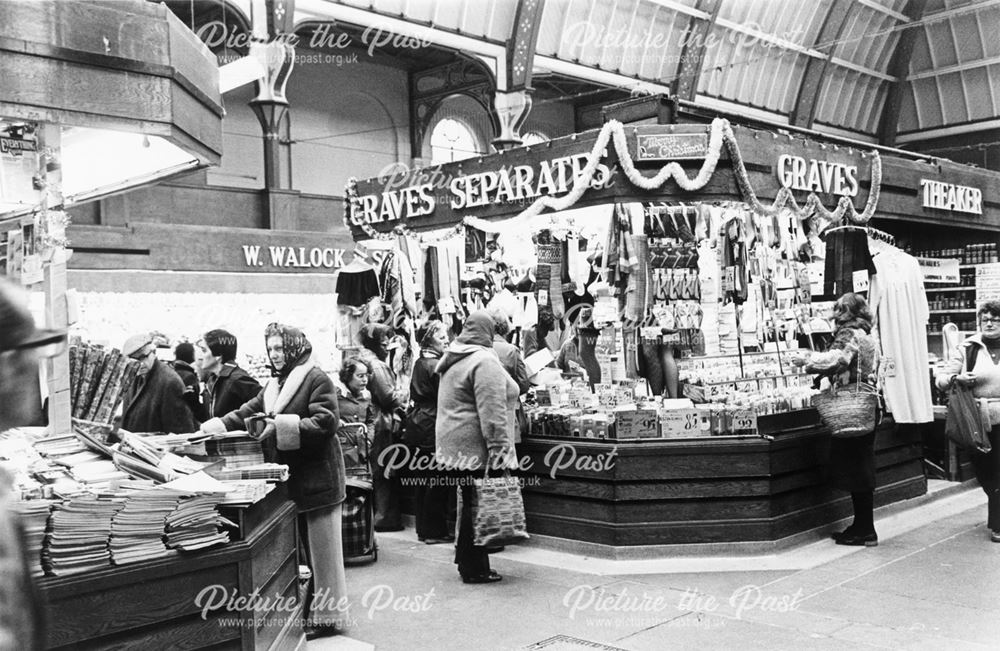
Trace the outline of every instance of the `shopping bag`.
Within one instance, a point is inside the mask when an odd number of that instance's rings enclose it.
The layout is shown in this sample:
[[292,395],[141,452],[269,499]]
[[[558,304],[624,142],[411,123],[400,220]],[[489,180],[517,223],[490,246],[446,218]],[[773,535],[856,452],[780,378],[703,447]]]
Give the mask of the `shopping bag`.
[[478,546],[488,546],[512,544],[529,538],[526,528],[524,508],[519,479],[506,473],[500,477],[485,477],[475,481],[477,500],[473,521],[474,544]]
[[959,447],[987,452],[992,449],[987,435],[990,428],[988,420],[984,420],[983,410],[970,388],[954,382],[949,391],[945,432],[946,437],[956,443]]
[[875,386],[862,382],[858,382],[841,387],[834,385],[825,391],[813,397],[812,404],[817,410],[822,421],[836,438],[848,438],[862,436],[875,430],[878,405],[878,392]]

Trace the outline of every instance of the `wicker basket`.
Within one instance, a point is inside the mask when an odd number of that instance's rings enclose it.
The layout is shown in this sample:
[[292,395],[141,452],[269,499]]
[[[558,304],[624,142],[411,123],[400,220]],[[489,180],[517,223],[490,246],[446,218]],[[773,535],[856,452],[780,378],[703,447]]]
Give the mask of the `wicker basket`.
[[858,382],[839,387],[833,387],[813,397],[812,404],[817,410],[824,424],[830,429],[832,436],[840,438],[848,438],[862,436],[875,430],[878,401],[878,393],[875,387],[866,383]]

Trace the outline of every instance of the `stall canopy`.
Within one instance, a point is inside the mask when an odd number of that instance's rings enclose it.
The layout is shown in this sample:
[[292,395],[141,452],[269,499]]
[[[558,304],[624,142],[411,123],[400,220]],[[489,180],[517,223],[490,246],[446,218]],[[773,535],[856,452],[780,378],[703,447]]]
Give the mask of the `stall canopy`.
[[22,175],[27,165],[16,159],[17,150],[34,151],[37,124],[59,125],[60,152],[48,155],[49,166],[61,166],[66,206],[115,193],[218,162],[221,157],[221,122],[223,113],[216,61],[205,46],[163,5],[134,1],[77,3],[73,2],[12,0],[0,3],[0,131],[5,157],[4,174],[0,181],[0,216],[10,217],[34,208],[24,190]]
[[872,216],[1000,231],[1000,184],[996,173],[936,159],[911,160],[812,140],[788,133],[754,130],[717,119],[710,125],[625,125],[613,120],[594,130],[488,156],[414,170],[402,170],[371,179],[348,183],[345,222],[356,239],[387,238],[394,232],[441,229],[484,220],[544,220],[544,215],[576,207],[622,201],[703,202],[737,200],[746,202],[758,213],[769,214],[788,206],[803,216],[816,214],[828,221],[867,222]]

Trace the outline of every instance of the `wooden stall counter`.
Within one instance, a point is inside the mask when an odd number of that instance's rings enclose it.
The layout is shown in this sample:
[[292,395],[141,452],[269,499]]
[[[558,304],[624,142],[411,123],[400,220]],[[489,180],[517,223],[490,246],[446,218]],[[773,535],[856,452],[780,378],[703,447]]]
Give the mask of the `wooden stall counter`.
[[[825,469],[829,454],[830,434],[820,423],[814,408],[760,418],[761,437],[718,437],[622,441],[569,438],[526,438],[519,450],[531,460],[523,491],[529,532],[612,547],[696,543],[772,542],[846,518],[851,512],[850,496],[826,486]],[[919,432],[898,428],[889,419],[881,425],[876,434],[877,505],[884,505],[925,494],[926,488]]]
[[[45,606],[47,647],[53,649],[294,649],[304,645],[299,598],[296,520],[296,506],[288,500],[284,485],[279,484],[265,499],[234,514],[241,529],[232,543],[205,552],[185,553],[167,558],[109,568],[66,577],[48,577],[38,580]],[[234,607],[221,606],[203,615],[204,607],[224,600]],[[237,600],[256,592],[261,597],[246,606]],[[297,606],[293,613],[283,609],[293,602]]]

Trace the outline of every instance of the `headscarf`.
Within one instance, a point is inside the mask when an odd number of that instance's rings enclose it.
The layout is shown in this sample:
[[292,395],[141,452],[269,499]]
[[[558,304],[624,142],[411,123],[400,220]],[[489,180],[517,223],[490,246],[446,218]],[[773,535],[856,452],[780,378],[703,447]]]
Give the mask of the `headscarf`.
[[302,331],[295,327],[277,323],[271,323],[265,329],[265,346],[267,339],[279,335],[282,339],[285,358],[285,363],[280,371],[270,365],[272,376],[285,379],[294,367],[305,362],[312,353],[312,346]]
[[491,348],[493,344],[496,323],[492,315],[484,309],[471,314],[465,321],[461,334],[457,337],[456,342],[460,344],[476,345]]
[[483,349],[487,349],[495,355],[493,348],[495,322],[493,318],[488,312],[481,310],[470,315],[465,321],[462,332],[448,347],[437,366],[435,372],[443,375],[449,368],[462,359]]

